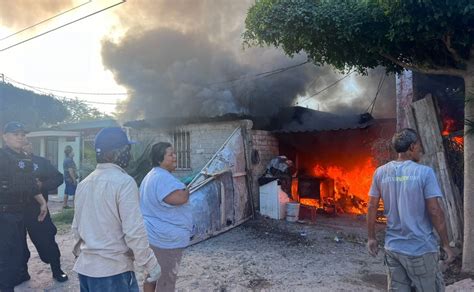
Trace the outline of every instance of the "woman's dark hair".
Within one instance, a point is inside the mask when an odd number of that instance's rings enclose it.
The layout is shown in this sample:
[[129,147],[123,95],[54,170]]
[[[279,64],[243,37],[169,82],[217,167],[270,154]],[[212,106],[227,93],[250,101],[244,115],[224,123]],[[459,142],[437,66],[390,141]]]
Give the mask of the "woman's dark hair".
[[409,148],[412,144],[416,143],[419,138],[417,133],[415,130],[408,128],[404,128],[395,134],[392,139],[392,145],[396,152],[398,153],[402,153],[407,152]]
[[151,151],[151,158],[152,166],[155,167],[160,166],[160,164],[164,159],[164,157],[166,153],[166,149],[173,146],[170,143],[166,142],[160,142],[153,145]]
[[70,157],[68,156],[72,153],[73,149],[72,146],[68,145],[66,147],[65,145],[64,153],[66,157]]

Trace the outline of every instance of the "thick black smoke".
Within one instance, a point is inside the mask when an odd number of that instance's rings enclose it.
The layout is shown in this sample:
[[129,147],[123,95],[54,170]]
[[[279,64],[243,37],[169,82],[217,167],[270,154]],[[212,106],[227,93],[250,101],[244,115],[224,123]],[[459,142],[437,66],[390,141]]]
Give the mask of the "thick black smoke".
[[[122,26],[129,29],[119,41],[103,40],[102,53],[104,65],[112,71],[118,83],[128,88],[131,97],[119,107],[122,118],[128,119],[187,116],[216,116],[228,113],[242,113],[256,115],[269,115],[284,107],[289,106],[342,77],[327,67],[317,67],[312,64],[306,64],[280,73],[265,75],[257,74],[305,62],[306,58],[303,54],[288,58],[280,50],[272,48],[251,48],[243,49],[241,35],[243,31],[246,11],[254,1],[250,0],[229,1],[211,0],[190,1],[184,0],[167,1],[163,0],[139,0],[127,2],[118,9]],[[348,79],[327,91],[314,97],[319,100],[320,110],[357,113],[365,110],[374,96],[379,79],[379,75],[352,81],[354,89],[344,85]],[[380,92],[381,98],[389,96],[394,99],[394,93]],[[357,92],[360,96],[354,97]]]

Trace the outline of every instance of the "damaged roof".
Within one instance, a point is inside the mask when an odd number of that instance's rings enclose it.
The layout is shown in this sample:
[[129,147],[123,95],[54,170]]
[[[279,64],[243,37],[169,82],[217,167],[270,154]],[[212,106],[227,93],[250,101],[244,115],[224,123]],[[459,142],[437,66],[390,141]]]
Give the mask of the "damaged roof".
[[210,117],[189,116],[185,117],[164,117],[152,119],[148,119],[131,121],[125,122],[124,126],[133,128],[137,129],[142,128],[162,128],[192,124],[203,123],[219,122],[241,120],[246,119],[250,119],[252,118],[243,114],[228,113],[228,114],[221,115]]
[[200,117],[196,116],[180,117],[164,117],[153,119],[138,120],[126,122],[123,126],[134,128],[164,128],[189,124],[231,121],[247,119],[252,121],[254,129],[271,131],[277,133],[315,132],[319,131],[340,130],[363,128],[369,126],[373,121],[373,117],[368,113],[357,115],[339,115],[331,113],[319,111],[302,107],[296,106],[294,107],[287,107],[282,109],[276,114],[269,116],[252,116],[241,114],[230,113],[211,117]]
[[339,115],[331,113],[314,110],[297,106],[283,109],[275,116],[271,120],[267,130],[277,133],[315,132],[321,131],[342,130],[364,128],[372,124],[374,119],[369,113],[348,115]]

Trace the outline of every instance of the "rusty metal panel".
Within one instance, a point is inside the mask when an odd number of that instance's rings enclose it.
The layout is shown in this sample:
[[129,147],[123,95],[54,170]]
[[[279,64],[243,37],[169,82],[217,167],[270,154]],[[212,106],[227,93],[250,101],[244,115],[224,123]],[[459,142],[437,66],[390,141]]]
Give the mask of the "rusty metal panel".
[[193,244],[218,234],[234,227],[247,220],[251,215],[251,210],[247,183],[244,141],[241,129],[237,128],[219,150],[190,184],[189,186],[192,191],[190,202],[193,208],[194,228],[194,237],[191,244]]

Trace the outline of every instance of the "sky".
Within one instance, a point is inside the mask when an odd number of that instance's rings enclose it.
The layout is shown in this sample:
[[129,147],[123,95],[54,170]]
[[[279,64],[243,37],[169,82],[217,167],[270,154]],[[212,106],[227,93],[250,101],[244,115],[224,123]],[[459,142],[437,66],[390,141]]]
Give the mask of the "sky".
[[[79,0],[25,0],[20,1],[0,1],[0,74],[4,74],[6,81],[23,88],[30,86],[41,88],[38,92],[50,93],[67,98],[78,98],[107,113],[122,112],[125,119],[151,118],[167,115],[216,115],[230,112],[247,113],[274,112],[277,107],[295,104],[320,110],[343,113],[354,113],[363,111],[373,99],[377,91],[377,85],[383,77],[383,70],[371,71],[368,77],[353,74],[322,94],[310,96],[344,76],[327,67],[319,67],[309,64],[266,78],[254,78],[260,73],[299,64],[306,59],[303,53],[289,59],[281,50],[273,48],[243,48],[241,37],[244,27],[245,13],[253,0],[136,0],[124,2],[117,0],[99,0],[95,1]],[[382,101],[394,98],[394,76],[386,78],[375,112],[381,117],[393,116],[392,105]],[[18,43],[115,4],[117,6],[26,42]],[[115,93],[119,95],[101,95],[71,94],[52,90],[76,92]],[[6,39],[2,38],[45,20],[45,22]],[[121,108],[114,107],[118,102],[122,102]],[[239,81],[225,83],[235,79]]]
[[[0,73],[11,79],[31,86],[65,91],[80,92],[109,93],[126,93],[126,89],[116,83],[111,72],[103,66],[100,53],[101,41],[104,36],[121,30],[117,25],[117,18],[113,10],[118,9],[120,5],[108,10],[9,49],[0,52]],[[47,2],[62,2],[56,1],[40,0],[42,1],[23,1],[25,7],[17,7],[18,11],[6,12],[8,7],[1,7],[11,1],[0,1],[0,38],[2,38],[57,14],[88,1],[77,1],[69,3],[65,0],[63,7],[48,7]],[[55,22],[51,21],[34,29],[30,29],[6,40],[0,41],[0,50],[78,18],[121,1],[107,0],[95,5],[86,4],[82,7],[86,8],[77,13],[73,11],[65,14],[63,18]],[[115,110],[115,105],[106,105],[97,103],[109,103],[113,104],[124,99],[125,95],[110,96],[69,94],[58,92],[51,92],[57,95],[72,98],[77,97],[82,100],[96,103],[91,105],[109,114]],[[14,22],[7,19],[7,15],[13,14],[18,15],[14,12],[27,14]],[[32,2],[42,2],[45,6],[45,11],[33,9]],[[37,10],[38,14],[30,15],[24,11]],[[13,85],[25,88],[29,88],[13,81]],[[42,92],[50,93],[48,89]]]

